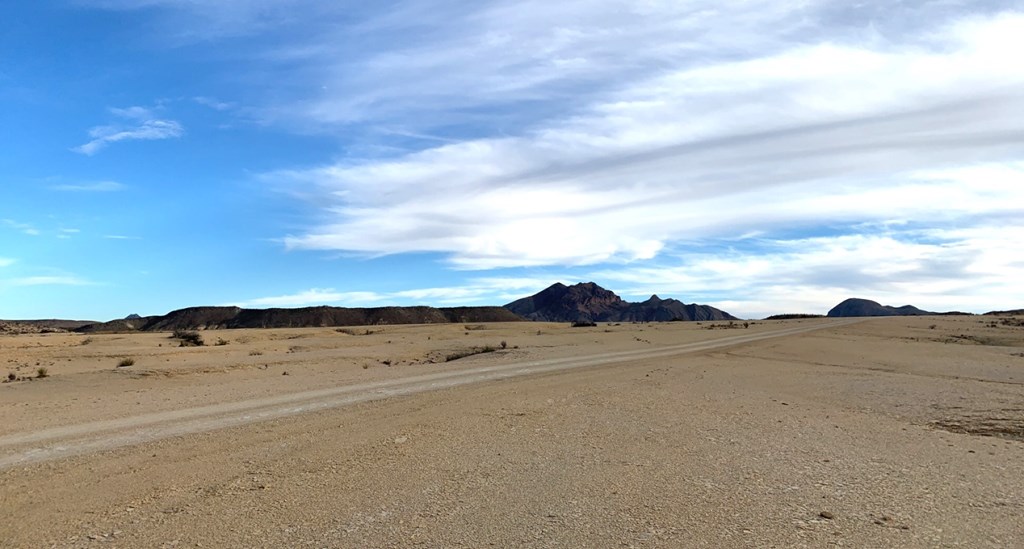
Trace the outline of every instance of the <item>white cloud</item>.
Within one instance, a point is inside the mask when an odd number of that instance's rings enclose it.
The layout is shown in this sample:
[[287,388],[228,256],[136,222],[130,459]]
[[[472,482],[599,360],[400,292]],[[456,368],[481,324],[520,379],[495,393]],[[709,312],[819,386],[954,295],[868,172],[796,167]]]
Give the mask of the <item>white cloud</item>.
[[288,295],[265,297],[230,303],[241,307],[296,307],[320,305],[337,305],[351,307],[397,305],[426,305],[449,306],[474,305],[500,305],[530,294],[535,293],[558,281],[568,282],[569,278],[558,276],[548,277],[519,277],[515,278],[485,277],[470,279],[465,284],[445,287],[420,288],[390,292],[356,291],[343,291],[315,288]]
[[[339,16],[333,3],[91,0],[112,9],[157,8],[199,21],[199,25],[176,25],[209,36],[265,34],[250,42],[257,71],[246,75],[252,90],[267,90],[261,123],[342,136],[348,146],[341,161],[265,174],[266,179],[310,202],[311,223],[282,239],[290,249],[337,250],[370,256],[437,251],[458,269],[602,265],[594,271],[638,291],[737,297],[724,303],[744,314],[785,312],[803,306],[819,311],[846,291],[901,304],[900,291],[922,296],[917,306],[949,309],[1024,294],[1019,282],[1021,245],[999,233],[1017,235],[1024,197],[1023,75],[1015,52],[1024,50],[1024,16],[1012,2],[753,0],[748,2],[585,0],[486,0],[470,3],[404,0],[380,10],[372,6]],[[489,290],[473,282],[451,288],[425,288],[372,296],[384,299],[485,299]],[[314,290],[270,299],[317,300],[346,292]],[[126,109],[117,116],[138,121],[153,113]]]
[[16,261],[15,259],[9,258],[0,257],[0,267],[6,267],[11,265],[15,263]]
[[230,304],[243,307],[300,307],[340,303],[365,304],[377,302],[383,298],[379,294],[372,292],[339,292],[332,289],[321,289],[315,288],[294,294],[259,298],[238,302]]
[[0,223],[14,230],[30,236],[37,236],[42,233],[31,224],[24,223],[9,219],[2,219]]
[[87,183],[69,184],[62,184],[53,186],[52,190],[78,192],[113,192],[123,190],[127,188],[124,184],[114,181],[103,181]]
[[82,286],[93,285],[94,283],[84,279],[74,276],[29,276],[20,278],[8,279],[3,281],[6,285],[13,286],[43,286],[52,285],[75,286]]
[[766,56],[754,55],[702,66],[656,71],[604,95],[573,115],[556,118],[518,136],[469,140],[388,159],[269,174],[268,178],[310,188],[319,203],[328,204],[323,224],[284,240],[290,248],[355,251],[370,255],[429,251],[447,253],[453,266],[472,269],[541,265],[578,265],[653,259],[671,242],[763,230],[885,220],[942,221],[1009,211],[1024,202],[1022,185],[930,179],[922,171],[966,170],[1024,158],[1019,116],[1024,112],[1024,98],[1008,91],[1024,85],[1024,75],[1005,51],[1024,48],[1024,16],[1011,14],[960,21],[899,44],[845,45],[827,42],[794,45]]
[[137,236],[115,235],[104,235],[103,238],[113,240],[139,240],[142,238]]
[[1021,307],[1013,301],[1024,294],[1024,227],[1019,221],[1005,225],[980,226],[967,229],[897,229],[873,235],[849,235],[749,242],[745,249],[716,249],[700,253],[686,252],[652,265],[594,271],[590,276],[620,288],[623,295],[673,294],[684,300],[708,301],[732,313],[752,318],[782,313],[823,313],[846,297],[860,297],[900,306],[912,299],[915,306],[934,311],[961,310],[972,312]]
[[181,137],[184,133],[184,129],[178,121],[156,118],[151,110],[141,107],[134,106],[125,108],[110,108],[110,112],[116,116],[125,119],[127,123],[93,127],[88,133],[92,140],[71,150],[91,156],[112,143],[127,140],[160,140]]
[[236,103],[220,101],[211,97],[197,96],[192,99],[197,104],[205,106],[218,111],[226,111],[236,107]]

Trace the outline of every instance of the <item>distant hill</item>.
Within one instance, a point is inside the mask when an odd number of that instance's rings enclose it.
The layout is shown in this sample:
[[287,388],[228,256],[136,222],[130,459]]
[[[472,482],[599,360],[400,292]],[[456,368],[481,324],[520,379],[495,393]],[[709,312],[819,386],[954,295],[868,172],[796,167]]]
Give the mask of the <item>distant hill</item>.
[[850,298],[833,307],[827,314],[828,317],[866,317],[889,316],[909,316],[932,315],[938,314],[922,310],[910,305],[898,307],[888,306],[882,305],[874,301],[864,299]]
[[1013,309],[1015,310],[995,311],[991,311],[983,314],[987,316],[1017,316],[1024,315],[1024,309]]
[[643,302],[635,303],[624,301],[614,293],[590,282],[569,286],[557,283],[534,295],[511,302],[503,306],[513,313],[529,320],[560,322],[595,321],[624,322],[716,320],[738,320],[734,316],[710,306],[684,303],[674,299],[662,299],[655,295]]
[[294,309],[247,309],[236,307],[194,307],[173,311],[165,315],[116,320],[79,327],[76,331],[89,333],[139,331],[171,331],[179,329],[287,328],[403,324],[490,322],[503,322],[522,321],[523,319],[501,307],[468,307],[436,308],[423,306],[411,307],[349,308],[320,306]]
[[46,333],[57,332],[71,331],[83,326],[94,323],[96,321],[65,320],[55,319],[42,319],[40,320],[0,320],[0,334]]

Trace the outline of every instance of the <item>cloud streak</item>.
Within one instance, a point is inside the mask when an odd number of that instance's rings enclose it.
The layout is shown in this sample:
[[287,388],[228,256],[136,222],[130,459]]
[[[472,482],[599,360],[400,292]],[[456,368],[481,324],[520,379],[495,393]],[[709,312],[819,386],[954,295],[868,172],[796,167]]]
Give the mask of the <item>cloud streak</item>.
[[74,276],[30,276],[5,280],[6,285],[19,287],[40,286],[85,286],[94,285],[94,283],[84,279]]
[[166,119],[157,118],[151,110],[141,107],[136,106],[125,108],[110,108],[110,112],[125,121],[116,124],[92,127],[88,133],[92,139],[85,144],[72,148],[73,151],[89,156],[93,155],[113,143],[129,140],[161,140],[181,137],[184,133],[184,128],[177,121]]
[[54,190],[72,192],[113,192],[125,190],[127,188],[124,184],[114,181],[98,181],[100,182],[72,184],[62,184],[51,187]]

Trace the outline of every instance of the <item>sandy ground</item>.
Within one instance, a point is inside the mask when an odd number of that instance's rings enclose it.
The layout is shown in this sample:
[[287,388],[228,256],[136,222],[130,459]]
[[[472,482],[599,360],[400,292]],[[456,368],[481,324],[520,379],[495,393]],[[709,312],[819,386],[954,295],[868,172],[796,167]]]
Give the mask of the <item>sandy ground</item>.
[[[165,334],[83,336],[55,334],[0,337],[0,366],[22,378],[47,367],[49,378],[0,384],[0,547],[488,547],[1024,547],[1024,328],[984,317],[877,318],[857,323],[828,320],[758,322],[748,328],[708,330],[708,323],[627,324],[583,329],[536,323],[461,326],[397,326],[364,328],[204,332],[209,347],[181,348]],[[441,363],[446,355],[488,344],[498,351]],[[136,360],[129,368],[115,366],[125,356]]]

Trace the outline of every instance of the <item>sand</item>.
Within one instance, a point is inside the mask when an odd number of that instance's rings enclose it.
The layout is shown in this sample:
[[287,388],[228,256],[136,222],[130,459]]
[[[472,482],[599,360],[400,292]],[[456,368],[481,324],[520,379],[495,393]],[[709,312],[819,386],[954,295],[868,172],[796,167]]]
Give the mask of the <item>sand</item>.
[[[208,346],[183,348],[165,334],[97,335],[46,334],[0,337],[0,365],[24,378],[45,366],[49,378],[0,384],[0,546],[21,547],[488,547],[1013,547],[1024,541],[1024,328],[985,317],[906,317],[856,321],[824,319],[756,323],[746,328],[708,330],[709,322],[583,327],[536,323],[323,329],[204,331]],[[496,351],[442,363],[445,356],[488,345]],[[132,367],[116,367],[125,356],[136,360]]]

